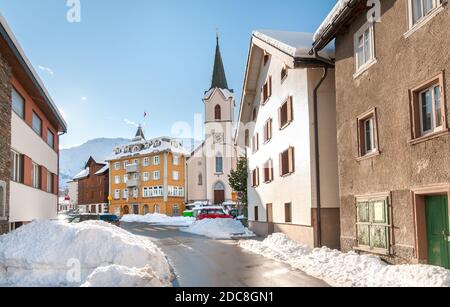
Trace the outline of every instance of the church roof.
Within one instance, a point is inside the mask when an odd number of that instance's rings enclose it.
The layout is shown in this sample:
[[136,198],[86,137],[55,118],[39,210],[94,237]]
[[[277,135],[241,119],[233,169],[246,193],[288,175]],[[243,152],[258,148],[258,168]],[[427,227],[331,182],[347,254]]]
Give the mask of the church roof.
[[229,89],[227,81],[223,62],[220,49],[219,42],[219,38],[217,35],[216,41],[217,39],[215,58],[213,73],[211,86],[210,89],[216,88],[225,89]]

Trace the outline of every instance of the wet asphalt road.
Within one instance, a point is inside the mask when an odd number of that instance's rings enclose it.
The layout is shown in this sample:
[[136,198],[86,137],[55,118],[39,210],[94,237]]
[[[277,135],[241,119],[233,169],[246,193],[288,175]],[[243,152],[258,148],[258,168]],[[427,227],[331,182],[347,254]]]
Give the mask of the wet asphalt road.
[[165,226],[155,226],[146,224],[130,223],[122,223],[121,227],[134,234],[149,237],[165,252],[174,270],[177,278],[173,285],[183,287],[327,287],[327,284],[289,266],[246,251],[237,246],[237,241],[218,241],[181,232],[177,227]]

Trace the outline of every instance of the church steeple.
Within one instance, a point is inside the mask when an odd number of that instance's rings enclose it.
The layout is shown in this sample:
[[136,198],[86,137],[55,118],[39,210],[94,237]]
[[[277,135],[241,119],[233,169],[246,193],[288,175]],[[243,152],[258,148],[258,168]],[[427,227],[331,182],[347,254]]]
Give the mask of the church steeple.
[[210,89],[216,88],[225,89],[229,89],[227,81],[224,67],[220,50],[219,41],[219,36],[217,33],[216,40],[216,47],[215,60],[211,87]]
[[135,138],[134,137],[133,141],[140,141],[145,140],[145,138],[142,127],[143,126],[139,125]]

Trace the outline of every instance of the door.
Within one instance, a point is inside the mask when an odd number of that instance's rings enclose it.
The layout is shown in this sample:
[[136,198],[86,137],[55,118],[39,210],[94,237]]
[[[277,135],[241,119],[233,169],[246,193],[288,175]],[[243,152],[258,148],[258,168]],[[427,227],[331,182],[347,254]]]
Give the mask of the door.
[[123,215],[129,215],[130,211],[129,212],[129,207],[128,206],[124,206],[123,209]]
[[269,235],[274,233],[273,213],[273,205],[271,204],[267,204],[267,209],[266,207],[267,213],[266,212],[268,227],[268,233]]
[[215,191],[214,192],[214,204],[220,205],[225,202],[225,191],[223,190],[217,190]]
[[449,220],[448,201],[447,196],[425,196],[426,212],[427,233],[428,249],[428,264],[444,267],[450,270],[449,245]]

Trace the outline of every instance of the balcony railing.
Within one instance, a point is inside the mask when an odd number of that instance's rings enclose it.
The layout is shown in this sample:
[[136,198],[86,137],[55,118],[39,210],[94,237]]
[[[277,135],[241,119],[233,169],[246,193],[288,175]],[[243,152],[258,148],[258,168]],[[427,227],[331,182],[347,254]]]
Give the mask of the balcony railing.
[[129,179],[127,182],[127,187],[131,188],[132,187],[138,187],[139,185],[139,180],[135,179]]
[[126,168],[127,173],[135,173],[139,171],[139,165],[135,164],[129,164],[131,165],[127,165]]

